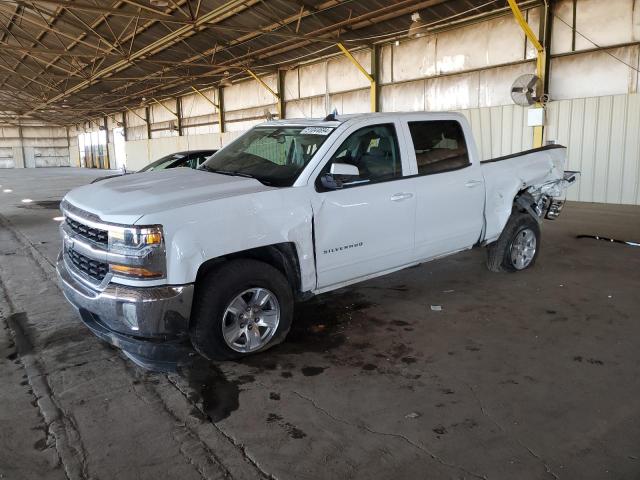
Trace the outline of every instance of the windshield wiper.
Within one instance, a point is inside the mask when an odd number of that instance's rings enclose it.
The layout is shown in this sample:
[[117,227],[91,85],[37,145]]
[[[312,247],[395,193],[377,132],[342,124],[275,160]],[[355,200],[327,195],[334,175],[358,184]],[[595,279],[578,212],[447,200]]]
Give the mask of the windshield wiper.
[[233,171],[231,170],[216,169],[203,165],[199,168],[201,168],[212,173],[216,173],[224,175],[233,176],[237,176],[245,178],[250,178],[255,179],[262,183],[266,185],[271,185],[271,182],[244,172]]

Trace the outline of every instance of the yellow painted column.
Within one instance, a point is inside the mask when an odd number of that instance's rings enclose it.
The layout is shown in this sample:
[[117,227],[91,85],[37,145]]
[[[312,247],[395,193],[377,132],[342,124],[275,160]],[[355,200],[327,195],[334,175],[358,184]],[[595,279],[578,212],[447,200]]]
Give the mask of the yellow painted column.
[[[536,68],[538,77],[542,80],[544,90],[545,70],[546,61],[545,56],[545,51],[543,46],[525,19],[515,0],[508,0],[509,5],[516,21],[520,26],[531,43],[533,44],[537,51],[537,59]],[[534,127],[534,133],[533,144],[534,148],[541,147],[543,143],[544,128],[543,126]],[[541,107],[541,103],[537,103],[536,106]]]

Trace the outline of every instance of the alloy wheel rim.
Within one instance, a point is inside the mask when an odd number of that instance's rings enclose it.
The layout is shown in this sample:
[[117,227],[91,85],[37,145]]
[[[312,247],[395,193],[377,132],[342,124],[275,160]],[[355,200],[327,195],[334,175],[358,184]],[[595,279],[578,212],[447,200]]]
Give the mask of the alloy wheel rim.
[[233,298],[226,308],[223,316],[222,325],[223,337],[227,346],[237,352],[248,353],[259,350],[269,342],[278,328],[280,317],[280,307],[276,297],[272,292],[264,288],[256,287],[244,291]]
[[529,266],[535,257],[537,245],[536,236],[532,229],[526,228],[518,232],[511,245],[510,251],[511,261],[513,265],[517,270],[521,270]]

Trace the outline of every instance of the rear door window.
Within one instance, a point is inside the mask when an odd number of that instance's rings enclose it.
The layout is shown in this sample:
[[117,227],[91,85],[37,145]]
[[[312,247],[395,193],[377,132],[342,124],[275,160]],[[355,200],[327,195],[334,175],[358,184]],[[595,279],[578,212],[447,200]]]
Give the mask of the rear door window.
[[470,165],[469,157],[463,131],[460,123],[454,120],[435,120],[431,121],[417,121],[408,123],[415,152],[419,175],[434,174],[463,168]]

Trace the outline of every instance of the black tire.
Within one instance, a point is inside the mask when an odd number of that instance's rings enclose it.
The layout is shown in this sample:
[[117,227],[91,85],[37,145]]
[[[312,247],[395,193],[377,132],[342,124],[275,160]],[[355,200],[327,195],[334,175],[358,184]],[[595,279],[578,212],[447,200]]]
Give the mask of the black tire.
[[[528,213],[524,212],[514,211],[511,216],[497,241],[487,246],[487,267],[490,271],[497,272],[514,272],[526,269],[532,267],[535,263],[540,251],[541,241],[540,243],[541,236],[539,223]],[[517,268],[514,264],[511,258],[511,250],[513,243],[517,236],[527,229],[534,232],[536,240],[536,249],[533,258],[527,266],[523,268]]]
[[[252,259],[238,259],[226,262],[208,273],[198,281],[192,312],[190,327],[190,338],[195,349],[202,355],[211,360],[229,360],[242,358],[257,353],[262,352],[283,341],[288,333],[292,322],[294,302],[292,288],[283,274],[271,265]],[[230,302],[239,294],[249,289],[257,287],[269,289],[276,296],[280,309],[280,320],[275,332],[267,344],[255,351],[248,353],[235,351],[227,345],[222,332],[223,315]]]

